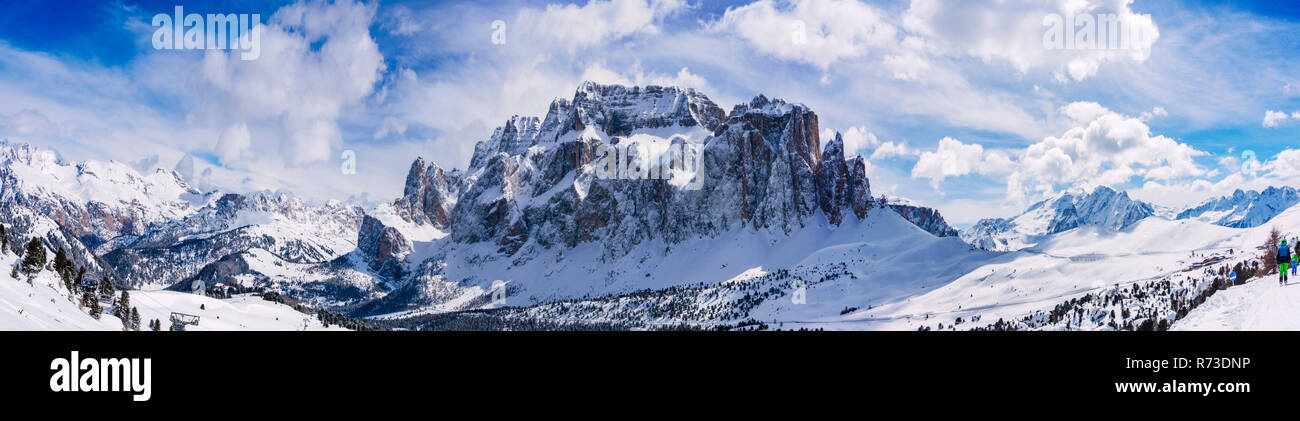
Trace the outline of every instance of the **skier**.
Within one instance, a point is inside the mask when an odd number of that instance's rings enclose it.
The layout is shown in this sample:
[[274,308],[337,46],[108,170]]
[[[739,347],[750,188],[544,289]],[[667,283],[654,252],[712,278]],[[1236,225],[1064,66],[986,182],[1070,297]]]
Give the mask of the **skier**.
[[[1298,267],[1300,267],[1300,250],[1295,251],[1297,252],[1291,254],[1291,263],[1290,267],[1291,271],[1291,276],[1296,276]],[[1300,239],[1296,240],[1293,240],[1293,244],[1300,245]]]
[[1277,252],[1277,262],[1279,266],[1279,283],[1284,286],[1287,282],[1287,271],[1291,261],[1291,254],[1286,242],[1286,239],[1282,239],[1281,243]]

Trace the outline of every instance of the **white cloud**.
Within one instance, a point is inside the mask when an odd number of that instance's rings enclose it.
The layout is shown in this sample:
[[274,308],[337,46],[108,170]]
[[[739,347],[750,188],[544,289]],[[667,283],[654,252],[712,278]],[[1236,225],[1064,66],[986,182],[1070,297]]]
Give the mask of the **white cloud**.
[[883,13],[874,7],[854,0],[797,1],[792,4],[782,4],[769,0],[760,0],[744,6],[728,9],[720,19],[707,25],[712,32],[733,34],[745,40],[762,53],[782,59],[808,63],[824,71],[839,60],[864,56],[871,49],[882,47],[891,48],[897,44],[898,29],[887,21]]
[[886,159],[896,157],[904,157],[917,155],[919,153],[913,149],[905,142],[900,142],[896,143],[892,141],[885,141],[871,153],[870,159],[875,160]]
[[1079,185],[1083,183],[1111,185],[1124,183],[1135,177],[1160,180],[1201,176],[1207,173],[1193,159],[1209,154],[1161,135],[1152,135],[1148,126],[1139,119],[1121,115],[1096,104],[1075,102],[1060,110],[1079,124],[1058,137],[1050,136],[1030,146],[1021,154],[1016,169],[1008,178],[1008,198],[1021,201],[1053,191],[1056,184]]
[[982,145],[976,144],[966,144],[949,137],[942,138],[936,150],[921,153],[919,160],[913,168],[912,173],[912,178],[927,178],[931,180],[931,185],[936,188],[947,177],[953,177],[974,174],[991,174],[1009,171],[1013,163],[1006,153],[999,151],[986,151]]
[[1160,106],[1156,106],[1150,111],[1142,112],[1139,118],[1144,122],[1148,122],[1158,117],[1163,117],[1168,115],[1167,110]]
[[245,123],[239,122],[231,125],[222,132],[214,149],[217,155],[223,163],[228,163],[237,161],[245,158],[248,154],[252,144],[250,131]]
[[[987,62],[995,60],[1006,61],[1023,74],[1039,66],[1055,72],[1057,81],[1083,80],[1096,74],[1103,63],[1125,61],[1145,61],[1159,35],[1159,30],[1150,15],[1136,13],[1129,6],[1132,0],[1015,0],[952,2],[936,0],[913,0],[902,19],[904,28],[911,33],[926,37],[933,47],[947,54],[977,57]],[[1108,14],[1116,16],[1124,23],[1138,28],[1145,36],[1138,40],[1134,49],[1052,49],[1045,46],[1044,36],[1051,27],[1044,22],[1047,16],[1100,16]]]
[[1266,110],[1263,120],[1262,126],[1266,128],[1275,128],[1290,118],[1300,119],[1300,111],[1295,112],[1292,116],[1282,111]]
[[687,6],[683,0],[617,0],[607,1],[593,0],[584,5],[549,5],[543,10],[528,8],[521,9],[512,25],[507,26],[507,42],[519,42],[572,51],[599,45],[607,41],[639,33],[658,33],[657,22],[666,16]]
[[884,57],[883,64],[893,72],[893,77],[900,80],[911,81],[919,81],[930,68],[930,62],[919,55],[911,53],[906,54],[892,55]]
[[1262,164],[1262,170],[1266,172],[1268,176],[1281,179],[1289,179],[1293,181],[1300,177],[1300,150],[1292,149],[1288,148],[1280,152],[1272,159]]
[[236,122],[275,126],[280,134],[253,139],[258,143],[275,145],[281,159],[291,165],[302,165],[331,159],[343,141],[338,121],[343,108],[358,103],[372,92],[384,67],[383,58],[369,32],[375,6],[343,1],[338,3],[301,2],[286,6],[277,11],[263,27],[261,56],[256,60],[244,61],[225,51],[209,50],[203,59],[201,76],[195,89],[196,105],[202,112],[202,117],[222,125]]
[[842,135],[842,139],[844,143],[844,150],[846,155],[856,155],[861,151],[865,149],[874,148],[881,144],[877,136],[861,126],[854,126],[845,131]]

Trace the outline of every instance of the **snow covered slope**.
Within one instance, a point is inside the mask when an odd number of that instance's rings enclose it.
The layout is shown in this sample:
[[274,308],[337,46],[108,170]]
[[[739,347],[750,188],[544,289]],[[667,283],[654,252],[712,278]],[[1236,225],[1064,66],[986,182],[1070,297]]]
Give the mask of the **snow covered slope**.
[[1255,280],[1246,284],[1227,289],[1216,294],[1182,320],[1173,325],[1172,330],[1196,331],[1200,330],[1217,331],[1257,331],[1300,330],[1300,283],[1293,282],[1286,286],[1280,286],[1274,279],[1266,278]]
[[[173,311],[196,315],[201,317],[199,326],[189,326],[186,330],[321,330],[325,328],[315,316],[301,313],[286,305],[264,300],[257,295],[244,295],[225,300],[174,291],[130,291],[131,305],[139,310],[143,325],[154,319],[161,320],[164,330],[170,325],[169,316]],[[121,320],[106,313],[97,320],[80,307],[77,300],[69,297],[68,292],[54,272],[42,271],[33,276],[30,285],[23,273],[16,280],[10,276],[10,269],[17,264],[17,257],[10,252],[0,256],[0,267],[4,273],[0,275],[0,330],[122,330]]]

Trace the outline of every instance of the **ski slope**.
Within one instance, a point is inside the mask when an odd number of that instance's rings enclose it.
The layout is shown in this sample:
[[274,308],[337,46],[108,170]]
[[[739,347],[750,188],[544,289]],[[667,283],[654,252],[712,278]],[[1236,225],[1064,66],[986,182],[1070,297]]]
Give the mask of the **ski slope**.
[[[965,323],[956,329],[975,328],[1000,319],[1011,320],[1054,308],[1057,304],[1120,286],[1143,285],[1162,280],[1193,283],[1204,278],[1200,263],[1209,260],[1214,268],[1257,257],[1270,229],[1276,225],[1288,238],[1300,234],[1300,206],[1290,208],[1268,223],[1249,229],[1229,228],[1194,220],[1172,220],[1153,216],[1120,231],[1087,226],[1052,235],[1031,248],[1013,252],[981,254],[944,248],[905,230],[888,233],[891,244],[898,245],[889,260],[853,259],[873,252],[849,244],[848,253],[840,257],[858,274],[857,279],[838,280],[811,286],[804,305],[781,301],[764,306],[762,314],[754,317],[788,328],[817,328],[831,330],[914,330],[921,327],[953,326],[960,317]],[[1240,329],[1300,329],[1300,284],[1279,289],[1274,281],[1254,282],[1222,291],[1173,326],[1183,329],[1233,330]],[[904,268],[883,278],[872,275],[882,265]],[[912,249],[916,243],[933,249]],[[854,308],[858,310],[840,314],[836,311]],[[1293,311],[1297,317],[1275,313]],[[881,290],[894,290],[896,294],[881,294]]]
[[1263,331],[1300,330],[1300,282],[1292,281],[1287,286],[1279,285],[1275,275],[1224,290],[1217,293],[1183,319],[1175,323],[1170,330],[1187,331]]
[[[315,316],[301,313],[288,306],[264,300],[255,295],[244,295],[225,300],[174,291],[130,291],[131,305],[139,310],[141,318],[141,330],[148,330],[148,320],[161,320],[164,331],[170,326],[169,316],[172,311],[200,316],[200,325],[186,327],[191,331],[234,330],[277,331],[308,330],[327,330]],[[10,276],[10,270],[18,261],[11,252],[0,257],[0,315],[0,331],[67,331],[122,330],[122,321],[106,312],[97,320],[80,307],[77,300],[69,298],[68,293],[54,272],[43,271],[35,275],[30,284],[22,273],[17,280]],[[345,330],[332,325],[328,330]]]

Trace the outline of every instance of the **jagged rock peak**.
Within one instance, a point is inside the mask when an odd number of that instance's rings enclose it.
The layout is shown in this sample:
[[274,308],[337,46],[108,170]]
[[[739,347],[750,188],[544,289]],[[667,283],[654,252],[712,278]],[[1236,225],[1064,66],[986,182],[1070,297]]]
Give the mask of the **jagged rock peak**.
[[489,158],[496,153],[519,154],[526,148],[543,143],[553,143],[578,138],[581,133],[594,132],[597,137],[627,136],[634,131],[678,127],[685,128],[700,127],[709,132],[719,129],[726,118],[726,113],[705,95],[693,89],[679,87],[603,85],[588,81],[580,84],[571,99],[556,99],[550,105],[544,118],[514,115],[502,126],[496,129],[489,139],[476,145],[470,168],[483,167]]
[[455,201],[454,175],[450,182],[447,172],[435,164],[420,157],[414,161],[408,173],[402,197],[393,202],[399,216],[416,224],[429,225],[442,229],[451,226],[451,211]]

